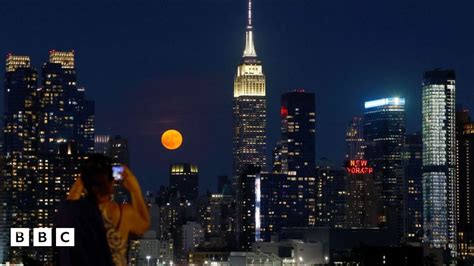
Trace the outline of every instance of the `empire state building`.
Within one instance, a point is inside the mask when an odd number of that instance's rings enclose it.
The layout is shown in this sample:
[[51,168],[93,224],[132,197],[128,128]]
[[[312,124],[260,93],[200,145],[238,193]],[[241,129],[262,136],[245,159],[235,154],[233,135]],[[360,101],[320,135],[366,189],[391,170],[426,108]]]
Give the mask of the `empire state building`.
[[253,37],[252,14],[252,2],[249,0],[248,5],[248,23],[246,29],[246,40],[245,47],[241,61],[238,66],[236,75],[234,79],[233,120],[233,176],[235,177],[241,174],[245,170],[248,165],[261,166],[263,171],[266,166],[266,110],[265,87],[265,77],[262,68],[262,63],[257,57]]

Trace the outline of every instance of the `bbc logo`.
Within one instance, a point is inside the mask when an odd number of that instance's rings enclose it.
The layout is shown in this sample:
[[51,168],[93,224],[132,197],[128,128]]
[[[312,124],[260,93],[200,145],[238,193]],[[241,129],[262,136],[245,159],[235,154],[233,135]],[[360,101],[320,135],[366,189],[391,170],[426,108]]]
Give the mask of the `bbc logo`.
[[[53,228],[33,228],[33,247],[53,247]],[[11,228],[10,233],[10,247],[30,247],[30,228]],[[55,228],[55,246],[60,247],[73,247],[75,238],[74,237],[74,228]]]

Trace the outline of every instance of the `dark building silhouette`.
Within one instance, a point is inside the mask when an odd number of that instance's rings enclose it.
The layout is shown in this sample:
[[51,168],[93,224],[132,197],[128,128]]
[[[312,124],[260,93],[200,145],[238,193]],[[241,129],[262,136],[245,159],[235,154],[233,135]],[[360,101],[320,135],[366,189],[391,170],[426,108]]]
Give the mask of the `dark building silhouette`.
[[170,171],[169,184],[170,188],[174,188],[178,192],[180,196],[187,200],[192,201],[196,200],[198,196],[198,168],[195,164],[181,163],[179,164],[172,164],[170,167]]
[[422,152],[423,148],[422,137],[420,133],[414,133],[412,134],[407,134],[405,140],[403,151],[404,181],[404,186],[403,190],[404,196],[404,242],[416,242],[421,243],[423,235],[423,210],[422,167]]
[[364,123],[364,137],[367,145],[364,156],[374,171],[375,185],[381,198],[378,222],[382,226],[386,226],[400,233],[400,240],[402,235],[403,215],[403,179],[402,152],[405,136],[405,98],[385,98],[372,101],[365,102]]
[[217,192],[219,193],[223,193],[224,189],[230,189],[231,185],[232,185],[231,181],[227,175],[220,175],[219,177],[218,175],[217,186]]
[[281,102],[281,134],[282,156],[282,171],[291,175],[302,177],[314,176],[315,158],[315,98],[314,93],[305,92],[304,90],[296,90],[282,95]]
[[458,203],[456,216],[457,218],[457,242],[459,258],[463,260],[473,259],[474,255],[474,214],[473,210],[474,198],[474,125],[469,116],[469,110],[463,108],[459,108],[456,113],[457,169],[457,187],[456,200]]
[[288,204],[291,206],[288,212],[298,216],[298,220],[288,218],[284,226],[314,226],[316,221],[315,213],[316,207],[315,150],[315,97],[313,93],[306,92],[303,90],[296,90],[282,95],[280,115],[281,115],[281,154],[280,158],[281,162],[281,173],[288,175],[285,189],[289,192],[281,192],[291,194],[291,199]]

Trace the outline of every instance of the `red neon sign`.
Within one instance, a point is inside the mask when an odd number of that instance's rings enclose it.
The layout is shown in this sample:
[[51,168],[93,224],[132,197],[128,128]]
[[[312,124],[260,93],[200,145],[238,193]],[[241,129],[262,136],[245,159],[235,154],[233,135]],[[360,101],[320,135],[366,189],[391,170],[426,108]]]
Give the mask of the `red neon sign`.
[[348,162],[348,166],[346,168],[349,174],[370,174],[373,172],[373,168],[368,165],[368,161],[366,160],[351,160]]

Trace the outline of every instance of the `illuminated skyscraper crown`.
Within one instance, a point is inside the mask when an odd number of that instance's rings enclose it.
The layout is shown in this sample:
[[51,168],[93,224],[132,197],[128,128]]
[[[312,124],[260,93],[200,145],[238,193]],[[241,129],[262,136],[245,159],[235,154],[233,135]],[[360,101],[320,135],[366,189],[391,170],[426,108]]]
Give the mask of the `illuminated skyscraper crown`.
[[254,44],[253,37],[252,15],[252,0],[248,0],[248,23],[246,31],[246,43],[245,48],[243,53],[243,57],[255,57],[257,56]]

